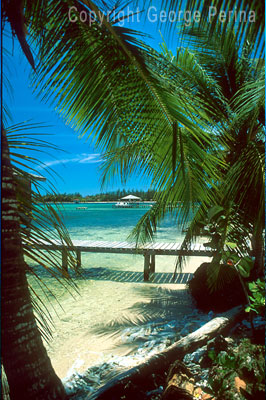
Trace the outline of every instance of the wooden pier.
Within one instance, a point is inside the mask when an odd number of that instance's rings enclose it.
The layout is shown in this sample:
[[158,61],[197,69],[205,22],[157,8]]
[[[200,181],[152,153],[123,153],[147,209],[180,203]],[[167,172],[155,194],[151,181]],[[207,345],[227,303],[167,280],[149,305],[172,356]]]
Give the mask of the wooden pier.
[[66,246],[55,241],[51,243],[44,242],[44,243],[38,245],[38,249],[61,251],[62,253],[62,267],[67,270],[68,258],[68,252],[72,251],[76,252],[77,258],[77,264],[79,268],[81,265],[81,253],[85,252],[123,254],[139,254],[144,256],[144,281],[149,281],[149,274],[155,272],[155,255],[182,256],[201,256],[212,257],[214,253],[214,249],[207,248],[201,244],[193,244],[190,249],[185,250],[181,248],[181,243],[148,243],[144,245],[136,247],[136,243],[126,242],[91,241],[79,240],[72,240],[73,246]]

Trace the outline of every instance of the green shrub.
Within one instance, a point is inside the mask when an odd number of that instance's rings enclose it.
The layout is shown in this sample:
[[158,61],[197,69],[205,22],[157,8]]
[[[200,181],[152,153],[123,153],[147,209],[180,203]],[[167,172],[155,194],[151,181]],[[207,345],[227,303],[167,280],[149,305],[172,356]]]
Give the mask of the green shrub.
[[[217,354],[211,350],[208,354],[213,362],[213,366],[210,372],[210,375],[207,386],[202,389],[206,392],[210,394],[218,400],[229,400],[238,399],[257,400],[265,398],[265,348],[261,345],[254,345],[247,339],[243,339],[237,348],[226,351],[222,351]],[[235,378],[238,377],[246,383],[246,389],[240,388],[240,392],[238,392],[235,386]]]
[[265,311],[265,283],[263,280],[259,279],[258,280],[254,282],[250,282],[248,285],[249,290],[251,293],[251,295],[249,295],[249,301],[250,303],[246,310],[248,312],[252,311],[260,315],[264,315]]

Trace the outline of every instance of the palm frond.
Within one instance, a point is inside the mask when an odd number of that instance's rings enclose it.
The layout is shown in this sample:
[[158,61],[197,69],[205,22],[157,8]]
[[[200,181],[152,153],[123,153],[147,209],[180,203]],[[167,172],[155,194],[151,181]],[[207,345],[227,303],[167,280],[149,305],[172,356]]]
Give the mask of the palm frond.
[[[251,125],[251,121],[253,121],[253,130],[257,129],[258,122],[262,128],[265,124],[265,71],[264,64],[260,68],[259,74],[253,77],[253,79],[246,82],[236,94],[232,100],[232,108],[236,114],[235,121],[239,121],[243,123],[249,120],[249,126]],[[250,137],[251,140],[256,138],[256,134]]]
[[[234,30],[240,43],[252,43],[253,53],[258,57],[263,58],[265,45],[264,29],[265,23],[265,5],[259,0],[222,0],[206,0],[203,2],[199,0],[186,0],[182,1],[176,0],[163,0],[161,6],[166,12],[173,11],[177,14],[181,10],[190,12],[191,18],[191,27],[197,26],[202,30],[208,23],[208,29],[210,36],[214,33],[218,25],[221,36],[225,35],[229,30]],[[173,30],[176,26],[176,22],[167,21],[165,25],[166,31]],[[200,11],[200,22],[194,22],[193,17],[195,11]],[[221,22],[219,17],[222,11],[227,18]],[[181,22],[185,31],[184,21]],[[180,40],[181,44],[183,38],[181,34]],[[239,13],[244,12],[244,14]]]
[[[51,250],[41,251],[38,246],[44,242],[52,244],[54,240],[61,242],[67,247],[73,245],[70,236],[63,223],[62,214],[59,208],[40,201],[40,192],[42,185],[37,176],[38,171],[37,167],[42,164],[37,158],[22,154],[25,150],[38,153],[43,151],[46,152],[56,147],[44,140],[37,138],[32,131],[40,128],[40,124],[27,124],[21,123],[6,129],[7,137],[11,151],[11,159],[14,177],[16,182],[17,190],[18,211],[20,218],[20,234],[22,239],[24,255],[27,259],[32,261],[28,265],[27,272],[37,279],[43,291],[54,297],[53,288],[47,286],[42,276],[36,269],[36,265],[40,266],[52,276],[72,294],[72,291],[78,292],[77,284],[71,278],[68,271],[62,269],[60,257]],[[48,340],[51,334],[51,317],[46,307],[45,303],[29,283],[31,289],[33,304],[39,323],[40,330],[45,340]],[[70,252],[68,260],[68,266],[76,272],[74,273],[81,274],[77,267],[76,256],[74,252]],[[52,182],[49,188],[53,188]]]
[[[166,99],[166,91],[162,89],[162,79],[158,79],[152,72],[154,64],[162,63],[158,55],[133,36],[136,32],[107,23],[103,26],[95,25],[93,29],[85,24],[71,24],[68,20],[62,28],[66,33],[63,40],[57,40],[55,29],[48,31],[40,55],[42,62],[40,67],[37,85],[41,86],[41,92],[45,100],[51,100],[59,106],[61,115],[84,135],[91,129],[94,140],[99,147],[110,152],[115,145],[126,142],[135,143],[144,135],[150,140],[152,145],[154,141],[158,142],[158,130],[162,133],[162,139],[171,135],[174,120],[186,128],[196,137],[204,136],[207,141],[207,135],[198,127],[203,125],[203,114],[198,118],[199,108],[195,112],[190,91],[185,89],[172,99]],[[190,115],[186,117],[185,111],[189,111]],[[90,69],[85,68],[89,61]],[[203,101],[201,105],[204,114]],[[188,106],[188,101],[191,96],[191,100]],[[90,92],[90,96],[85,95]]]
[[[262,62],[255,60],[263,55],[263,19],[261,4],[255,0],[250,4],[258,14],[258,24],[239,21],[221,23],[218,19],[219,10],[229,11],[233,4],[232,0],[206,2],[202,4],[198,1],[177,2],[173,0],[162,5],[179,10],[183,7],[190,7],[192,12],[198,7],[203,17],[198,25],[194,24],[188,28],[181,26],[179,48],[175,57],[163,43],[163,54],[158,53],[142,42],[137,32],[116,25],[117,21],[107,18],[105,1],[98,5],[89,1],[56,1],[48,5],[39,0],[38,5],[44,5],[39,16],[29,0],[27,9],[33,13],[26,15],[39,57],[38,74],[34,79],[36,90],[43,100],[53,103],[61,116],[82,135],[90,136],[98,147],[106,152],[103,173],[105,182],[114,174],[120,174],[123,180],[137,171],[152,178],[152,186],[158,193],[156,207],[144,216],[134,232],[138,239],[152,238],[159,221],[169,209],[176,220],[185,226],[192,211],[200,210],[196,216],[204,217],[210,207],[220,202],[224,205],[226,201],[223,191],[224,178],[229,185],[230,167],[234,166],[240,170],[236,161],[246,144],[261,134],[262,108],[262,85],[256,86],[261,79]],[[63,17],[74,3],[77,12],[94,12],[97,17],[95,21],[73,23]],[[208,24],[207,15],[210,6],[217,6],[217,16]],[[234,5],[238,12],[242,6],[249,10],[248,0],[240,0]],[[255,108],[249,107],[245,90],[252,92]],[[245,123],[254,109],[251,125],[247,128]],[[190,240],[196,227],[192,225]],[[245,103],[240,109],[241,100]]]
[[247,145],[236,162],[232,166],[225,177],[224,186],[224,196],[231,199],[237,206],[237,208],[245,212],[245,217],[254,223],[257,221],[264,225],[264,220],[265,200],[264,196],[265,178],[264,170],[265,166],[265,159],[264,144],[262,141],[257,143],[251,142]]

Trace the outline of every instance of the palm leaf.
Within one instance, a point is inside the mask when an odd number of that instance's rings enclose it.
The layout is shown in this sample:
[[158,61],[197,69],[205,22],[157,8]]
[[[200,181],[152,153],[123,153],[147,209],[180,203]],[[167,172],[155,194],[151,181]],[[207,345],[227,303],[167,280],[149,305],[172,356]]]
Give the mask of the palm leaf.
[[[192,27],[198,25],[200,29],[205,27],[208,23],[208,30],[211,37],[219,24],[220,34],[223,36],[230,30],[234,29],[240,43],[246,43],[249,41],[252,45],[254,53],[259,57],[263,58],[265,45],[264,34],[265,19],[264,18],[265,13],[264,4],[259,0],[226,0],[222,1],[218,0],[207,0],[203,2],[199,0],[186,0],[182,2],[175,0],[169,0],[171,1],[162,0],[161,8],[166,10],[167,14],[171,10],[177,13],[181,9],[190,11],[192,16],[195,11],[199,11],[201,16],[199,24],[197,24],[192,21]],[[255,11],[255,20],[247,18],[234,18],[234,14],[229,14],[230,11],[235,11],[238,16],[240,11]],[[226,15],[226,20],[221,23],[219,19],[219,15],[222,10]],[[210,9],[210,7],[214,7],[217,11],[215,16],[213,18],[209,18],[209,13],[214,9]],[[176,23],[169,23],[165,25],[167,30],[175,28]],[[183,22],[184,30],[186,29]],[[181,35],[180,41],[182,41],[182,37]]]
[[[250,111],[246,100],[246,110],[239,111],[239,99],[244,98],[243,86],[248,84],[252,92],[250,81],[255,81],[261,71],[261,62],[254,62],[254,58],[263,54],[262,38],[263,28],[260,3],[254,0],[251,5],[259,14],[258,24],[218,23],[217,17],[208,25],[206,17],[208,8],[211,4],[229,11],[233,1],[229,0],[222,2],[207,2],[202,5],[195,1],[186,1],[182,5],[191,7],[193,12],[198,6],[204,18],[189,29],[181,27],[180,44],[189,48],[179,48],[175,57],[164,47],[162,55],[143,43],[134,31],[114,25],[117,21],[108,21],[105,14],[107,5],[103,2],[97,7],[92,1],[74,2],[78,10],[93,11],[103,18],[103,23],[72,23],[66,19],[62,20],[72,2],[53,2],[52,7],[44,5],[40,16],[35,12],[27,16],[31,29],[32,38],[36,41],[40,62],[35,80],[36,89],[45,101],[52,102],[68,124],[84,135],[91,136],[98,147],[106,152],[102,175],[106,181],[111,175],[118,174],[124,179],[137,170],[152,178],[152,185],[158,193],[157,200],[158,206],[144,217],[134,233],[145,239],[145,235],[151,238],[161,217],[170,209],[175,218],[184,225],[187,221],[191,211],[199,206],[203,216],[212,205],[217,204],[217,196],[223,205],[223,179],[228,173],[249,138],[253,140],[260,131],[256,118],[261,120],[262,106],[258,107],[248,133],[244,123]],[[166,6],[180,9],[182,3],[172,0]],[[247,0],[236,2],[237,11],[243,5],[248,6]],[[254,99],[262,98],[260,88]],[[177,142],[175,134],[177,130],[180,134]],[[241,115],[241,122],[236,116]],[[32,6],[28,1],[30,11]]]
[[[40,191],[42,184],[36,179],[38,171],[37,167],[41,165],[37,158],[23,155],[23,151],[40,153],[42,151],[46,152],[50,149],[56,148],[45,141],[35,137],[31,130],[39,129],[41,125],[27,124],[18,124],[6,129],[10,149],[14,151],[10,153],[14,177],[17,187],[17,191],[18,209],[21,221],[20,228],[20,234],[22,239],[23,245],[24,256],[32,262],[27,264],[28,266],[27,270],[39,283],[43,292],[55,298],[52,288],[47,286],[41,274],[36,269],[36,264],[41,267],[46,271],[72,294],[72,291],[78,292],[76,284],[67,271],[63,270],[61,266],[61,259],[52,250],[42,251],[37,247],[44,242],[52,244],[53,240],[59,241],[66,246],[73,246],[71,239],[62,221],[62,215],[59,209],[57,211],[52,205],[40,203]],[[33,304],[41,333],[45,340],[48,340],[51,335],[51,317],[45,303],[29,283],[31,291]],[[69,268],[80,274],[77,268],[76,255],[73,253],[69,255]],[[32,191],[28,192],[30,184],[32,187]],[[49,187],[53,188],[52,183]]]
[[[265,201],[264,197],[265,177],[264,173],[265,161],[264,142],[255,143],[251,141],[242,152],[242,153],[238,159],[229,170],[225,178],[224,195],[232,200],[240,210],[244,211],[249,220],[254,222],[257,221],[263,224],[264,219]],[[249,164],[249,168],[245,167]]]

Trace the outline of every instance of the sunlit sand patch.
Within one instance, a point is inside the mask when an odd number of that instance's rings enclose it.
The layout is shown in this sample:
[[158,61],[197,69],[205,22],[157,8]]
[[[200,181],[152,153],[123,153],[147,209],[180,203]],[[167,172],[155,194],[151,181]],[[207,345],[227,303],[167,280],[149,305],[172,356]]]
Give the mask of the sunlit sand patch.
[[[62,378],[67,375],[75,363],[75,369],[79,372],[83,372],[89,367],[99,363],[111,354],[120,356],[125,355],[137,347],[135,343],[123,343],[119,333],[129,326],[140,325],[148,321],[179,319],[193,311],[194,307],[185,285],[187,279],[204,259],[194,258],[189,262],[181,275],[180,284],[172,284],[173,267],[169,272],[159,272],[154,275],[156,282],[143,283],[143,270],[135,271],[119,271],[104,273],[103,269],[99,268],[99,274],[95,273],[96,267],[93,269],[94,273],[90,275],[90,268],[85,275],[86,279],[78,281],[80,294],[74,294],[74,299],[69,293],[50,278],[46,279],[57,295],[62,309],[52,300],[48,307],[54,321],[55,327],[52,340],[46,346],[53,365],[58,376]],[[117,324],[118,333],[113,334],[112,330],[108,330],[111,326]],[[163,264],[159,261],[158,269],[163,270]],[[140,319],[144,314],[144,320]],[[59,318],[55,315],[57,311]],[[165,269],[169,270],[169,265]]]

